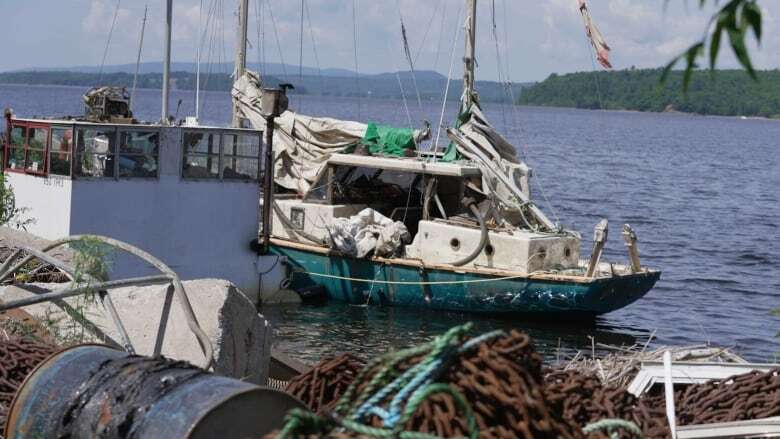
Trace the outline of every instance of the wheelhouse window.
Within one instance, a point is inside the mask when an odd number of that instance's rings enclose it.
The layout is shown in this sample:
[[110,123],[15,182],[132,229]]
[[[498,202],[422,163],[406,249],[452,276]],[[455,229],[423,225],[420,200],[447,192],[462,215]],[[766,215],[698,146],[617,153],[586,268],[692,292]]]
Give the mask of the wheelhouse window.
[[222,140],[223,154],[222,170],[224,179],[238,179],[257,180],[260,176],[260,165],[259,161],[260,153],[260,136],[256,134],[231,134],[224,135]]
[[157,176],[159,152],[159,132],[153,130],[149,131],[133,130],[131,131],[120,131],[119,138],[118,175],[122,177],[152,178]]
[[46,156],[48,144],[49,132],[49,127],[45,125],[20,122],[13,122],[11,128],[11,141],[7,146],[5,168],[17,172],[45,175],[46,169]]
[[182,174],[184,178],[199,179],[219,178],[220,142],[220,133],[200,131],[185,131],[183,135],[184,155]]
[[114,177],[115,170],[116,133],[115,129],[92,128],[78,128],[77,133],[75,175],[82,177]]
[[27,132],[27,126],[12,126],[11,131],[11,143],[8,148],[6,168],[14,170],[25,170],[25,147]]
[[261,137],[259,133],[249,133],[220,130],[212,130],[198,129],[183,132],[183,154],[182,177],[188,179],[210,179],[243,180],[254,181],[260,178],[260,165]]
[[33,127],[28,129],[28,139],[26,153],[25,169],[33,173],[44,173],[45,167],[46,150],[48,138],[48,128],[38,127]]
[[52,127],[51,132],[51,139],[49,157],[49,174],[64,176],[70,176],[71,170],[71,160],[72,152],[73,132],[73,128],[57,127]]

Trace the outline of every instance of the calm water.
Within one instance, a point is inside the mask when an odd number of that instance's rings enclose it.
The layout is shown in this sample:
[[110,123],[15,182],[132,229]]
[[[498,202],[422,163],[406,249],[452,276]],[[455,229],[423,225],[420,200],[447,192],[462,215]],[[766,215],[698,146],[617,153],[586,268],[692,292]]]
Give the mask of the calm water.
[[[619,233],[622,223],[630,223],[638,233],[643,264],[663,269],[662,281],[645,298],[623,310],[598,318],[594,323],[533,322],[401,309],[343,306],[277,308],[263,310],[276,327],[276,347],[305,361],[316,361],[320,356],[349,350],[370,355],[425,340],[455,324],[472,320],[480,330],[517,327],[531,332],[542,351],[553,357],[559,345],[566,350],[590,348],[591,336],[603,343],[628,345],[643,341],[656,330],[656,344],[712,343],[731,346],[753,361],[770,361],[780,349],[780,340],[773,337],[780,329],[780,318],[772,317],[769,309],[780,307],[780,135],[780,122],[697,116],[488,106],[485,112],[536,170],[535,200],[552,216],[581,231],[586,241],[591,239],[593,226],[604,216],[612,221],[606,260],[626,261],[626,252]],[[58,87],[25,87],[0,85],[0,107],[10,106],[22,116],[80,114],[82,88]],[[408,117],[401,101],[294,97],[291,104],[309,114],[407,125]],[[203,123],[224,124],[229,120],[229,99],[226,93],[206,93],[201,118]],[[159,91],[140,90],[135,113],[146,121],[159,118]],[[411,120],[439,121],[440,103],[424,103],[422,110],[410,101]],[[180,117],[192,114],[193,93],[173,93],[172,109],[181,98]],[[453,120],[454,108],[448,108],[444,121]],[[583,242],[583,254],[589,252],[591,242]]]

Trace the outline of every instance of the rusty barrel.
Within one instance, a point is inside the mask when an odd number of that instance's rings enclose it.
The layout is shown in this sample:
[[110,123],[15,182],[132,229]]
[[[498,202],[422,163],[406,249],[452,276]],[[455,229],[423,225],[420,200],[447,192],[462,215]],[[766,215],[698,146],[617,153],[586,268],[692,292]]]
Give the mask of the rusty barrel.
[[51,437],[146,438],[258,438],[282,426],[284,414],[292,408],[304,408],[302,403],[286,393],[209,373],[187,363],[161,358],[134,356],[101,345],[82,345],[59,352],[38,366],[27,378],[18,391],[10,407],[5,433],[7,439]]

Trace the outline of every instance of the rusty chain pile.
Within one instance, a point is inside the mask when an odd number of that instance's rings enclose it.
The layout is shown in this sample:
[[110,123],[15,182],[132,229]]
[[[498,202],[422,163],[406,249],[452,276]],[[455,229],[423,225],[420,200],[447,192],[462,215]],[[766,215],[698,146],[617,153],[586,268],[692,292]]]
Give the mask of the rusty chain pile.
[[18,388],[26,377],[38,364],[57,351],[57,347],[43,343],[30,338],[12,338],[0,342],[0,439],[5,423],[8,409]]
[[690,386],[686,389],[676,392],[675,396],[678,422],[682,425],[691,425],[728,422],[767,418],[780,415],[780,369],[775,369],[766,373],[757,371],[735,376],[722,380],[713,380],[703,384]]
[[344,394],[348,387],[354,380],[358,373],[365,365],[363,361],[351,354],[344,354],[338,357],[323,361],[309,371],[290,380],[285,390],[302,401],[315,413],[320,413],[324,409],[332,409],[336,401]]
[[[578,425],[583,426],[605,419],[622,419],[630,421],[639,426],[646,438],[665,438],[670,434],[666,418],[663,396],[658,404],[658,400],[645,398],[640,400],[622,388],[604,386],[598,377],[575,370],[551,371],[546,376],[545,396],[555,410],[568,420]],[[588,437],[609,437],[602,434],[596,433]],[[626,432],[622,432],[622,437],[630,437]]]

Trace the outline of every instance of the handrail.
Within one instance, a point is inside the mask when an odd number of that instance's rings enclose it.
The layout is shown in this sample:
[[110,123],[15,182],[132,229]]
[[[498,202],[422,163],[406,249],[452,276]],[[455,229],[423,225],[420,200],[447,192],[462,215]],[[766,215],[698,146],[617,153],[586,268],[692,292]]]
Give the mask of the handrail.
[[[90,285],[64,289],[38,296],[46,299],[34,303],[38,303],[78,295],[92,288],[101,291],[122,287],[158,284],[164,282],[170,282],[185,316],[189,328],[196,338],[205,357],[205,362],[203,367],[207,369],[213,365],[213,346],[198,322],[179,276],[167,265],[149,253],[125,242],[99,235],[74,235],[51,242],[39,250],[18,248],[0,267],[0,283],[35,257],[45,261],[66,272],[71,271],[72,278],[72,269],[66,264],[44,253],[67,244],[85,239],[93,239],[131,254],[145,261],[161,272],[163,276],[151,276],[102,282]],[[28,305],[33,303],[22,303],[26,299],[0,305],[0,311]],[[124,332],[115,310],[109,298],[109,304],[105,307],[117,324],[120,332]],[[21,261],[9,268],[13,262],[23,251],[29,252]],[[158,342],[164,334],[158,330]],[[160,330],[166,329],[161,325]]]

